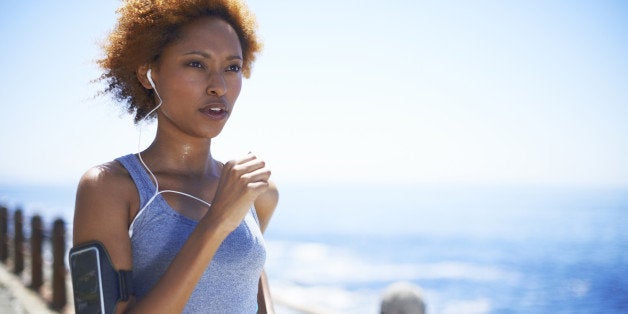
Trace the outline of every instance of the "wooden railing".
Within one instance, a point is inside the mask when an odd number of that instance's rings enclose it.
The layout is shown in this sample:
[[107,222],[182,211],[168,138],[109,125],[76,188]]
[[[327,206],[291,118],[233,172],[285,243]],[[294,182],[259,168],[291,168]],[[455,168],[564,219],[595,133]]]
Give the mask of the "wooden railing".
[[[45,228],[42,217],[38,215],[30,217],[30,225],[29,234],[25,236],[25,218],[22,210],[18,208],[12,211],[0,204],[0,262],[22,280],[31,289],[39,293],[43,301],[47,303],[50,309],[60,311],[66,307],[68,300],[67,296],[65,256],[66,252],[66,237],[65,222],[61,219],[56,219],[49,230]],[[52,261],[44,261],[44,245],[50,245],[52,256]],[[29,265],[30,273],[25,274],[25,263]],[[50,291],[42,291],[44,286],[48,286]],[[28,235],[29,242],[24,241]]]
[[[28,243],[26,241],[23,211],[18,208],[12,211],[0,204],[0,267],[11,270],[15,276],[20,277],[20,281],[39,294],[41,300],[47,304],[49,308],[55,311],[65,313],[73,313],[72,300],[68,300],[67,272],[65,263],[66,247],[66,235],[65,222],[61,219],[56,219],[48,232],[43,223],[41,216],[37,215],[30,218],[30,227],[28,234]],[[408,308],[408,306],[414,306],[417,313],[425,313],[425,301],[416,287],[410,287],[405,284],[400,286],[392,285],[385,294],[381,306],[381,313],[397,313],[399,308]],[[263,275],[260,282],[264,294],[258,295],[266,302],[261,302],[260,313],[274,313],[273,305],[270,301],[269,286],[265,275]],[[330,311],[309,309],[282,300],[281,296],[274,296],[283,306],[302,313],[326,313]],[[46,253],[43,249],[45,245],[49,245],[52,258],[45,260]],[[30,269],[30,274],[24,274],[25,269]]]

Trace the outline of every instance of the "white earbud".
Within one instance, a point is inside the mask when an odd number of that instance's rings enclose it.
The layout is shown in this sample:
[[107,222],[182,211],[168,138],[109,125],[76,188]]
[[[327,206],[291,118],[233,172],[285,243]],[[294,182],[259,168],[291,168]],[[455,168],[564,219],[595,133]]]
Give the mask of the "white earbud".
[[151,69],[149,68],[147,72],[147,78],[150,84],[153,88],[154,89],[156,89],[155,85],[152,79],[151,73]]
[[144,118],[145,119],[148,117],[162,105],[162,100],[152,79],[151,71],[150,67],[147,71],[147,78],[155,93],[159,100],[159,101],[156,107],[151,110]]

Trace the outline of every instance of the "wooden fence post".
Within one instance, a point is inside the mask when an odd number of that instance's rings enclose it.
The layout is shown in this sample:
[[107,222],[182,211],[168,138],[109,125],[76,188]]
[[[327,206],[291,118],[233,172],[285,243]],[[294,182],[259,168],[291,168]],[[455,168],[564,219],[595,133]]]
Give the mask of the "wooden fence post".
[[14,214],[14,268],[13,272],[18,275],[21,275],[24,269],[24,265],[23,244],[24,240],[23,227],[23,215],[21,209],[17,209]]
[[34,290],[38,291],[43,284],[43,272],[42,268],[43,264],[42,252],[43,230],[43,225],[41,216],[37,215],[31,218],[31,236],[30,240],[31,248],[31,285],[30,287]]
[[56,219],[54,222],[52,239],[53,255],[53,282],[52,280],[53,294],[51,308],[56,310],[60,310],[67,304],[66,289],[66,271],[64,262],[65,252],[65,230],[64,221],[61,219]]
[[2,263],[6,263],[8,256],[8,240],[9,242],[8,233],[8,210],[5,206],[1,206],[0,209],[0,260]]
[[407,282],[398,282],[392,284],[386,288],[381,302],[380,313],[384,314],[399,313],[407,313],[426,314],[426,303],[423,292],[419,287]]

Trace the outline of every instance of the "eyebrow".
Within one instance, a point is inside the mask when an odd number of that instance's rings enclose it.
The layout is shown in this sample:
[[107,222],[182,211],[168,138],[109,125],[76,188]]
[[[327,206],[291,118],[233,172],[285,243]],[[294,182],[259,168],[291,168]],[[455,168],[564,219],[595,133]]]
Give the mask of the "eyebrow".
[[[194,50],[184,54],[185,55],[197,55],[201,56],[205,58],[211,59],[212,58],[211,54],[201,51]],[[233,60],[243,60],[242,56],[235,54],[237,55],[231,55],[225,59],[230,61]]]

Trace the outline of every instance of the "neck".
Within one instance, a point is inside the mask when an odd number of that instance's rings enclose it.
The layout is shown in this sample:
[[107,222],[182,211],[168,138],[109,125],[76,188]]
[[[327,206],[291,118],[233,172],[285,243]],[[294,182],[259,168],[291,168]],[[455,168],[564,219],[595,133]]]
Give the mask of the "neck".
[[157,133],[153,142],[146,150],[141,153],[143,158],[153,172],[170,173],[193,177],[202,177],[217,173],[217,166],[211,155],[211,140],[204,138],[185,137],[177,136],[171,132],[158,128]]

